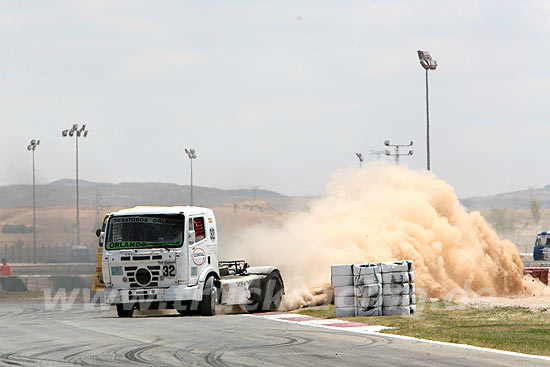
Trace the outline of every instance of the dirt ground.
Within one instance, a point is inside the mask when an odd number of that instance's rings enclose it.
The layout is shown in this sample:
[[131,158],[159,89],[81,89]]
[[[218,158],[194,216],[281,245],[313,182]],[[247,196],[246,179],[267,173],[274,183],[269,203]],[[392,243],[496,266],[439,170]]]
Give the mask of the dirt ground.
[[534,311],[546,311],[550,312],[550,287],[545,285],[538,280],[526,275],[523,280],[531,285],[530,289],[531,290],[520,295],[507,297],[499,297],[475,296],[455,299],[454,301],[462,304],[475,305],[481,307],[524,307]]

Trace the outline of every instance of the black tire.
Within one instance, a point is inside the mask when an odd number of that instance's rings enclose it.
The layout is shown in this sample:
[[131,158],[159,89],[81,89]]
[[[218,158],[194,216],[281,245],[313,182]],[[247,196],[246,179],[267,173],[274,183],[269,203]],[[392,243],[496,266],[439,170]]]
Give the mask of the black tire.
[[192,314],[191,307],[191,302],[189,301],[181,301],[176,304],[175,307],[178,313],[183,316]]
[[123,318],[131,318],[133,315],[134,308],[133,305],[123,304],[117,304],[117,311],[118,317]]
[[217,299],[217,289],[214,283],[214,277],[210,276],[206,281],[204,286],[203,293],[203,298],[201,302],[200,300],[199,307],[199,311],[200,315],[205,316],[215,316],[215,307]]
[[280,306],[282,300],[283,288],[282,281],[278,272],[271,272],[262,283],[262,288],[260,294],[254,293],[251,294],[251,303],[244,305],[246,310],[250,313],[265,312],[269,312],[276,311]]

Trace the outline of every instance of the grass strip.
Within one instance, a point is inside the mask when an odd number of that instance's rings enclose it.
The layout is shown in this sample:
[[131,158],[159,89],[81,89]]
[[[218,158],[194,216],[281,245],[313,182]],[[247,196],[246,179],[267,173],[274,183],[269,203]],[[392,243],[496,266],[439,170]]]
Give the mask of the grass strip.
[[[341,317],[337,319],[362,322],[367,324],[388,326],[394,328],[382,331],[385,333],[402,335],[445,342],[456,343],[523,353],[550,356],[550,314],[546,310],[532,311],[527,308],[519,307],[497,307],[485,308],[442,301],[420,300],[417,306],[417,313],[409,316],[355,317]],[[335,318],[334,305],[301,309],[295,312],[304,315],[327,318]]]

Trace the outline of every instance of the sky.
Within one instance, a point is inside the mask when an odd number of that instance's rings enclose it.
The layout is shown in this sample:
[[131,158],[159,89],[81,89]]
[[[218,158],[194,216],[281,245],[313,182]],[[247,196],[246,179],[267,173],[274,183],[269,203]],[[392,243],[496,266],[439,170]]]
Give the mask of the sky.
[[87,125],[90,135],[79,142],[80,179],[101,182],[158,182],[189,184],[189,161],[183,149],[196,148],[198,158],[194,162],[194,184],[227,189],[256,186],[290,195],[322,195],[334,171],[359,165],[355,152],[362,152],[368,162],[377,158],[370,152],[384,149],[384,140],[400,144],[414,141],[414,155],[400,160],[416,171],[426,168],[425,136],[426,132],[425,74],[417,59],[417,49],[429,50],[440,66],[429,74],[432,171],[453,186],[460,198],[523,189],[550,184],[550,170],[545,169],[547,153],[545,138],[550,131],[550,3],[542,0],[528,1],[363,1],[158,1],[35,1],[17,2],[2,0],[0,4],[0,147],[0,185],[32,183],[32,156],[26,149],[29,139],[42,140],[35,153],[38,184],[75,176],[75,141],[60,134],[75,123]]

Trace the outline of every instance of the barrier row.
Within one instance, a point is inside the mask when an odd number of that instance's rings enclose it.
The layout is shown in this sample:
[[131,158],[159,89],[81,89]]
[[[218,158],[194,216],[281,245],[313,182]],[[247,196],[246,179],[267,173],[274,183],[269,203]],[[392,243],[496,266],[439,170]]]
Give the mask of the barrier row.
[[331,270],[331,282],[334,289],[334,302],[337,316],[365,316],[398,315],[410,314],[416,312],[416,303],[413,262],[409,260],[385,263],[379,263],[332,265]]
[[51,289],[55,290],[64,288],[68,291],[81,288],[91,288],[92,282],[92,276],[46,276],[40,275],[36,276],[30,275],[25,276],[6,276],[0,277],[0,291],[9,292],[40,291],[44,289]]

